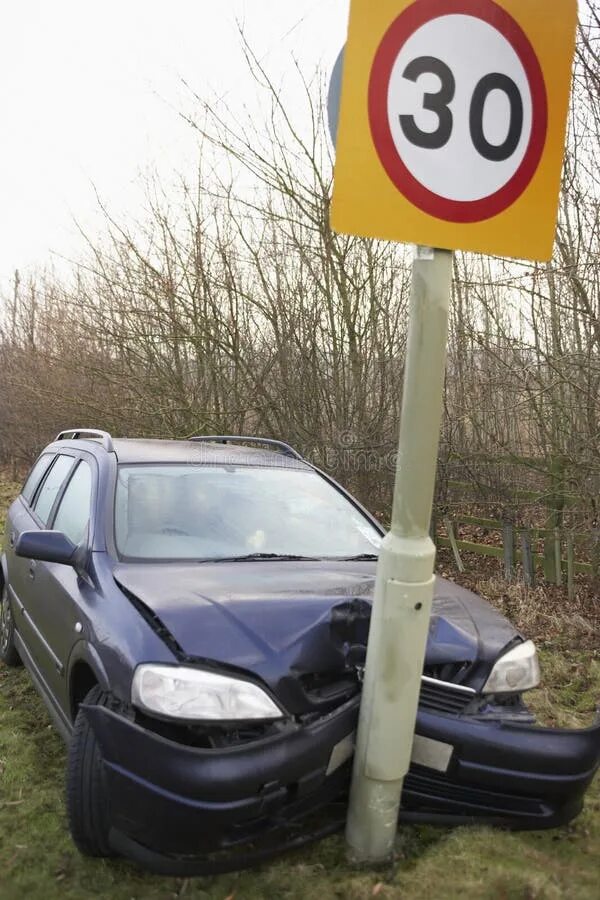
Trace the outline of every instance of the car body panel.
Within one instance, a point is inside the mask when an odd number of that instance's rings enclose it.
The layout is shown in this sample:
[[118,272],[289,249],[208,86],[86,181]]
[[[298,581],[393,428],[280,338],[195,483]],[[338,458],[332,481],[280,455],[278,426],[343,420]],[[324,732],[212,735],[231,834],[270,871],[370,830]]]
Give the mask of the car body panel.
[[[188,656],[213,660],[215,646],[219,648],[219,662],[252,671],[273,689],[292,672],[299,675],[345,668],[348,645],[366,644],[375,577],[375,562],[342,561],[300,562],[289,565],[283,561],[256,561],[248,562],[139,565],[119,563],[114,570],[115,581],[155,612]],[[475,688],[480,687],[489,673],[489,669],[503,649],[519,638],[519,633],[505,618],[474,594],[438,577],[426,653],[426,665],[467,662],[481,674],[474,674]],[[348,624],[345,634],[340,624],[346,607]],[[363,615],[355,601],[364,601]]]
[[47,662],[48,648],[37,626],[31,611],[31,589],[32,579],[30,569],[33,561],[15,555],[15,547],[21,533],[40,527],[35,517],[23,501],[19,498],[11,506],[8,513],[6,530],[9,539],[5,541],[5,547],[9,587],[15,603],[14,616],[16,626],[37,665],[43,667]]
[[41,648],[39,663],[47,674],[48,685],[62,707],[67,710],[69,706],[68,683],[66,677],[67,664],[78,635],[75,626],[80,623],[79,605],[76,599],[81,593],[80,578],[72,567],[54,563],[37,562],[27,595],[29,610],[36,628],[40,635],[39,644]]
[[90,583],[81,583],[78,608],[79,618],[82,627],[72,648],[68,663],[69,675],[77,662],[86,662],[97,675],[100,684],[105,677],[114,695],[124,703],[129,703],[133,671],[138,663],[148,660],[173,664],[177,659],[122,591],[117,589],[112,575],[113,565],[105,552],[95,552],[90,555],[88,568]]

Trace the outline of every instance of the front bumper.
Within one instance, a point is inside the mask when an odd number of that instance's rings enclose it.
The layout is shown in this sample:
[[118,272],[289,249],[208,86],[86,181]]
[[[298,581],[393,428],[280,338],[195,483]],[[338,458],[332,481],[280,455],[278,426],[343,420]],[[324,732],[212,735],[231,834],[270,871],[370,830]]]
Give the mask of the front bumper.
[[[349,780],[350,758],[328,775],[332,749],[355,731],[360,697],[356,697],[335,711],[309,725],[301,726],[276,736],[225,749],[211,750],[194,748],[170,741],[101,706],[85,706],[86,714],[100,744],[104,762],[110,809],[111,843],[115,850],[162,874],[200,874],[232,868],[242,868],[284,848],[305,842],[295,823],[343,795]],[[197,859],[222,850],[234,852],[233,865],[216,859],[205,868]],[[274,839],[266,848],[246,853],[243,847],[273,831]],[[308,836],[317,838],[341,826],[343,811],[334,819]]]
[[402,818],[406,821],[424,821],[444,824],[477,822],[519,829],[543,829],[565,824],[577,815],[582,808],[584,794],[600,764],[600,723],[586,729],[555,729],[508,722],[473,720],[466,716],[455,718],[419,711],[416,732],[435,740],[453,745],[454,750],[447,771],[443,773],[413,765],[404,782]]
[[[346,809],[342,805],[333,819],[313,832],[294,831],[295,824],[343,797],[350,781],[350,759],[327,775],[332,750],[357,727],[358,697],[318,721],[274,737],[221,750],[205,750],[185,746],[166,739],[105,708],[94,706],[84,708],[103,753],[110,804],[111,840],[115,850],[158,872],[185,875],[207,871],[199,860],[216,851],[230,850],[233,865],[215,862],[211,870],[246,866],[266,856],[259,848],[246,855],[244,847],[270,833],[275,837],[267,854],[327,833],[343,824]],[[515,828],[547,828],[566,823],[581,810],[584,793],[600,763],[600,724],[583,730],[555,730],[526,725],[476,721],[464,716],[448,716],[420,710],[415,733],[454,748],[445,773],[414,763],[404,782],[401,820],[447,824],[481,822]]]

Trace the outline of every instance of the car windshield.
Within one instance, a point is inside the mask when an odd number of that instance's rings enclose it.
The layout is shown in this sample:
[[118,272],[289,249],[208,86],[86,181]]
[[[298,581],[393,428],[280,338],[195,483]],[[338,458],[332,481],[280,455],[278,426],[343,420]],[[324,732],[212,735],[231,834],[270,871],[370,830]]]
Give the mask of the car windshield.
[[120,466],[116,491],[115,526],[116,545],[121,557],[148,560],[194,560],[298,556],[312,558],[369,556],[376,555],[382,539],[376,528],[350,501],[314,471],[286,468],[192,465]]

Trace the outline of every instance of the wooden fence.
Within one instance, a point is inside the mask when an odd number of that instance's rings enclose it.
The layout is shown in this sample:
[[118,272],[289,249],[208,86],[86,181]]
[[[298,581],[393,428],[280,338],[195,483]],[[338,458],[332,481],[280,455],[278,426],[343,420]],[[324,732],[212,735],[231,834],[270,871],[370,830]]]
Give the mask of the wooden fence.
[[437,546],[450,548],[459,571],[464,571],[464,555],[471,553],[499,559],[507,580],[522,577],[526,584],[534,585],[542,573],[546,582],[566,587],[570,598],[574,597],[574,576],[584,574],[600,581],[600,465],[595,477],[584,477],[572,461],[560,455],[538,458],[506,454],[499,455],[480,452],[449,452],[441,456],[436,491],[436,513],[432,522],[432,534]]
[[[445,533],[440,533],[439,520],[434,518],[432,525],[432,537],[437,546],[451,549],[458,570],[462,572],[465,568],[461,552],[502,559],[505,579],[512,580],[516,577],[516,562],[521,563],[524,581],[530,586],[535,586],[538,569],[542,570],[546,580],[560,586],[565,584],[570,600],[574,595],[574,573],[595,574],[592,563],[575,560],[578,545],[589,543],[590,536],[557,528],[517,527],[511,522],[482,517],[463,515],[446,515],[441,520]],[[497,539],[492,543],[460,539],[460,526],[482,529],[493,536],[498,533]],[[544,541],[544,553],[535,551],[535,541]]]

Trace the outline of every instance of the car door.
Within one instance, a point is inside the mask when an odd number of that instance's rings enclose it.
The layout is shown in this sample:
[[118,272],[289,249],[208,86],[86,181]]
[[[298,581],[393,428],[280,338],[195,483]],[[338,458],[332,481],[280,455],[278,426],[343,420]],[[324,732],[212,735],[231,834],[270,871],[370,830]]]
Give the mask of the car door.
[[[37,523],[32,515],[31,506],[40,485],[56,457],[54,453],[43,453],[31,469],[20,495],[12,504],[7,515],[4,544],[4,549],[8,578],[8,586],[13,598],[14,613],[22,604],[21,597],[28,583],[28,561],[16,556],[15,551],[16,542],[21,532],[37,527]],[[19,633],[23,630],[17,622]],[[14,604],[16,596],[18,603]]]
[[[68,685],[66,679],[67,663],[74,644],[80,639],[82,627],[80,612],[81,591],[92,589],[71,566],[41,561],[36,563],[34,575],[28,596],[30,615],[43,640],[43,651],[46,655],[45,671],[49,688],[63,710],[67,713],[69,706]],[[77,547],[88,540],[93,480],[92,463],[80,458],[69,472],[66,482],[57,496],[47,522],[49,528],[63,532]]]
[[[11,598],[16,627],[36,668],[45,662],[45,654],[40,653],[40,637],[30,616],[31,589],[36,567],[35,561],[17,556],[15,552],[15,547],[21,533],[46,527],[34,509],[43,492],[44,499],[40,507],[41,512],[48,506],[49,498],[55,496],[75,461],[72,456],[61,454],[43,454],[37,462],[28,478],[21,495],[10,508],[9,515],[6,546],[9,592]],[[40,675],[43,679],[43,671]]]
[[[16,626],[25,644],[33,665],[44,687],[49,691],[56,668],[56,663],[36,614],[37,602],[37,581],[42,563],[35,560],[15,556],[9,566],[9,580],[15,596],[17,609],[15,616]],[[11,522],[11,532],[9,536],[15,543],[22,532],[47,528],[56,502],[76,463],[75,454],[57,454],[33,496],[30,503],[22,502],[20,511]]]

